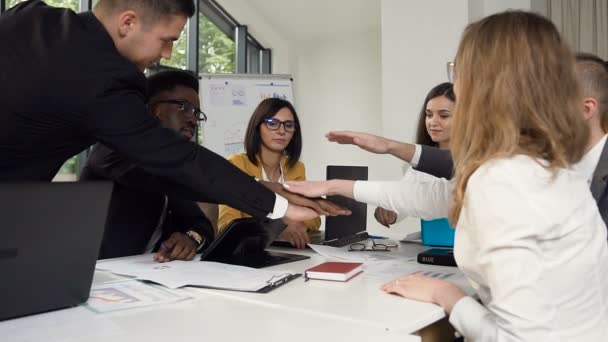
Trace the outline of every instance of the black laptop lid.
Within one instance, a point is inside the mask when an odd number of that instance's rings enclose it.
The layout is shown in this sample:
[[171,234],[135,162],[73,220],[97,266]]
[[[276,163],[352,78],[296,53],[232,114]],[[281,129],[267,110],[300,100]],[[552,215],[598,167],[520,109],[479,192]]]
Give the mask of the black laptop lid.
[[252,218],[243,218],[232,221],[229,225],[215,241],[201,254],[201,261],[210,261],[258,268],[271,266],[288,262],[300,260],[308,258],[307,256],[292,254],[274,252],[270,252],[265,250],[281,233],[288,226],[281,220],[270,220],[263,223],[256,219]]
[[75,183],[24,183],[18,184],[0,183],[0,197],[2,201],[0,208],[0,277],[0,320],[78,305],[88,299],[95,266],[103,234],[112,187],[111,182],[97,182],[91,183],[77,182]]
[[[367,204],[359,202],[352,199],[341,196],[329,196],[326,198],[337,204],[346,207],[352,211],[351,216],[340,216],[326,217],[325,224],[325,241],[338,240],[347,237],[352,237],[362,232],[366,232],[367,212]],[[326,179],[364,180],[368,180],[368,168],[364,166],[341,166],[327,165]]]

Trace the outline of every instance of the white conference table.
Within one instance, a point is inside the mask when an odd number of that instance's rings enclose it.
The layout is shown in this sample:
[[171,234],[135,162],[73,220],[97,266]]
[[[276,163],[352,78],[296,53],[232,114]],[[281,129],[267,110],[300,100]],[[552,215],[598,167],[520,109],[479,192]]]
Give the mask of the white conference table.
[[[414,341],[451,341],[453,333],[445,318],[444,311],[436,305],[408,300],[382,292],[379,287],[395,275],[377,276],[363,273],[347,282],[334,282],[318,280],[304,281],[303,276],[265,294],[216,290],[188,287],[176,290],[193,298],[180,302],[99,314],[89,314],[92,318],[81,330],[86,329],[92,333],[76,332],[71,336],[69,322],[58,319],[60,311],[45,314],[32,323],[18,325],[32,330],[40,326],[57,325],[44,334],[29,334],[30,339],[11,339],[10,332],[7,341],[32,341],[37,340],[69,342],[128,341],[164,342],[168,340],[183,341],[206,340],[237,341],[243,340],[283,342],[345,340],[351,342],[376,340],[409,342]],[[308,254],[311,259],[275,266],[272,268],[301,272],[328,259],[309,250],[299,251],[289,249],[290,253]],[[402,244],[397,252],[407,257],[414,257],[424,246]],[[96,271],[94,284],[124,278],[105,271]],[[94,334],[94,330],[109,330]],[[107,329],[109,322],[115,329]]]
[[[186,288],[191,293],[202,293],[234,299],[264,305],[280,307],[286,312],[295,312],[313,314],[338,321],[351,322],[355,326],[362,326],[373,327],[406,334],[413,334],[445,317],[445,313],[442,308],[436,305],[410,300],[394,295],[389,295],[381,291],[381,286],[396,277],[393,275],[379,276],[363,273],[346,282],[338,282],[318,280],[305,281],[303,276],[265,294],[231,291],[221,291],[199,288]],[[278,249],[271,250],[308,255],[310,259],[274,266],[269,269],[289,270],[302,273],[307,269],[329,260],[324,257],[310,250]],[[413,259],[422,250],[428,248],[418,245],[401,244],[399,249],[389,253],[400,253]]]

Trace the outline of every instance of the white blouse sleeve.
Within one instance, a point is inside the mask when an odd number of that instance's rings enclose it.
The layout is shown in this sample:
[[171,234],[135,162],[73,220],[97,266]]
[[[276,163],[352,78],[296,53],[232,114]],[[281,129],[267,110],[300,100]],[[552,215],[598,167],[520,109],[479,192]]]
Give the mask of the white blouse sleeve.
[[356,181],[353,188],[353,195],[355,200],[374,205],[397,212],[400,217],[411,216],[424,219],[434,219],[447,217],[452,197],[452,183],[444,178],[438,178],[409,168],[400,181],[385,182],[375,181]]
[[485,307],[470,298],[462,298],[454,307],[450,319],[455,328],[472,341],[546,341],[551,334],[549,322],[558,308],[553,304],[549,294],[538,285],[543,273],[543,269],[548,260],[543,260],[538,234],[547,228],[546,216],[551,214],[536,206],[531,199],[530,192],[535,192],[533,181],[526,180],[530,176],[495,167],[489,169],[479,170],[472,175],[467,186],[463,209],[456,229],[464,229],[472,244],[478,247],[477,262],[483,282],[491,294],[491,300]]

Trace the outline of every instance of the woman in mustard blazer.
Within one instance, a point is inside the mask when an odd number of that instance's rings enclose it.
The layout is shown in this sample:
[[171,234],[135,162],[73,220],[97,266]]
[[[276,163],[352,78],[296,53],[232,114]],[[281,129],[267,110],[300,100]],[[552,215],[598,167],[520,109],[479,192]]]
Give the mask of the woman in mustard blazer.
[[[245,153],[230,156],[228,161],[246,173],[258,179],[280,183],[293,180],[305,180],[305,165],[299,161],[302,147],[302,138],[299,120],[295,109],[290,102],[276,98],[269,98],[262,101],[255,110],[249,122],[245,137]],[[297,248],[305,248],[309,241],[308,232],[318,230],[320,226],[320,218],[301,222],[283,219],[288,226],[279,237],[288,241]],[[225,205],[219,205],[218,229],[221,233],[229,223],[238,218],[250,217],[246,214]]]

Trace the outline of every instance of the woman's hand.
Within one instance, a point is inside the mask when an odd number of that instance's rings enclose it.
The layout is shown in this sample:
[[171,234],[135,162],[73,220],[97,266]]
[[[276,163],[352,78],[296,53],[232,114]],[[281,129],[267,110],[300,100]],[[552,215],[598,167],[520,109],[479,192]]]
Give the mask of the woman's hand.
[[452,311],[453,306],[462,298],[467,295],[455,285],[447,281],[416,274],[403,276],[382,286],[382,290],[388,293],[396,294],[409,299],[437,304],[443,307],[448,314]]

